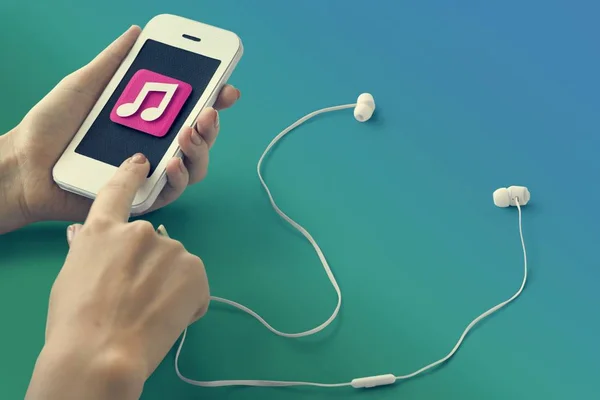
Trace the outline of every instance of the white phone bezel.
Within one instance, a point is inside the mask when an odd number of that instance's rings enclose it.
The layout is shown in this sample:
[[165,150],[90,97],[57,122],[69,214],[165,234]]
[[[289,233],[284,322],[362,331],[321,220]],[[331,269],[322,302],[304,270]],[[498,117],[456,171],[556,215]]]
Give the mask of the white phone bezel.
[[[235,68],[243,52],[243,46],[239,37],[232,32],[174,15],[162,14],[151,19],[143,29],[138,39],[103,92],[53,169],[53,180],[63,189],[94,200],[98,192],[116,172],[116,167],[76,153],[75,150],[121,81],[135,59],[146,40],[150,39],[219,60],[220,64],[200,98],[184,122],[184,126],[192,126],[202,109],[213,105],[221,89]],[[171,158],[180,154],[178,142],[175,138],[156,167],[154,173],[147,179],[136,195],[132,205],[132,213],[140,213],[146,211],[154,202],[166,183],[166,165]],[[201,39],[197,41],[184,38],[184,33]]]

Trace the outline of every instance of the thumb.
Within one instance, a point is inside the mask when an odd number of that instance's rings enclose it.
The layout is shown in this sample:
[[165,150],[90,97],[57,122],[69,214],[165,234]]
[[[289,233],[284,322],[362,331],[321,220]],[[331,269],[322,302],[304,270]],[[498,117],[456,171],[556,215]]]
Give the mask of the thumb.
[[67,241],[69,245],[70,246],[76,235],[83,226],[84,225],[78,224],[72,224],[74,225],[70,225],[67,229],[66,235],[67,237]]
[[56,115],[57,107],[64,106],[66,110],[57,110],[73,117],[77,122],[76,130],[89,112],[112,77],[135,43],[140,33],[140,27],[132,26],[86,65],[68,75],[47,95],[34,107],[36,111],[46,115]]
[[141,31],[139,27],[134,25],[127,30],[107,47],[90,62],[86,65],[73,73],[63,81],[64,84],[71,85],[81,92],[89,94],[89,98],[98,98],[127,55],[137,39]]

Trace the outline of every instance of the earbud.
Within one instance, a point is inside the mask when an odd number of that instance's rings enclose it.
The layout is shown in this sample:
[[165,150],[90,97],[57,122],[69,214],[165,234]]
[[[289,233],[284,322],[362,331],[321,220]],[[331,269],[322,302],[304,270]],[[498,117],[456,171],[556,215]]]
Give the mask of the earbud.
[[362,122],[369,120],[372,116],[375,110],[375,104],[374,99],[372,95],[368,93],[363,93],[358,97],[356,105],[354,111],[354,116],[357,121]]
[[521,186],[511,186],[507,188],[500,188],[494,191],[493,196],[493,200],[495,205],[503,208],[517,205],[517,199],[520,206],[524,206],[529,202],[530,198],[530,193],[527,187]]

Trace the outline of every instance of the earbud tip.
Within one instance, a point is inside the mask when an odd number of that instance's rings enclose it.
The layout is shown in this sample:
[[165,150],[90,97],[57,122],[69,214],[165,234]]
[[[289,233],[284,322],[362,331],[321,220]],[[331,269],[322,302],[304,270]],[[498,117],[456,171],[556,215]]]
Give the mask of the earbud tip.
[[368,93],[364,93],[360,94],[357,100],[357,104],[360,103],[367,103],[371,104],[374,109],[375,107],[375,103],[372,94]]
[[510,196],[508,190],[505,188],[501,188],[496,190],[493,192],[493,198],[494,204],[498,207],[503,207],[501,208],[509,207],[510,205]]
[[357,104],[354,110],[354,116],[357,121],[361,122],[365,122],[369,120],[372,116],[375,110],[375,104],[373,96],[369,93],[362,93],[358,98],[356,104]]

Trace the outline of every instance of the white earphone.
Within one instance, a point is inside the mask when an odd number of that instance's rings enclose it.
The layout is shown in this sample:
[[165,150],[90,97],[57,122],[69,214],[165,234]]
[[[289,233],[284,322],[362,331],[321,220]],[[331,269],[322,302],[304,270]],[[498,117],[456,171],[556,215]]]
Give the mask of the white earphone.
[[368,93],[363,93],[358,97],[356,105],[354,111],[354,116],[357,121],[361,122],[365,122],[369,120],[372,116],[375,110],[375,103],[374,99],[372,95]]
[[[388,374],[356,378],[348,382],[336,383],[324,383],[293,381],[247,380],[196,381],[183,376],[179,369],[179,357],[185,341],[187,328],[183,333],[175,358],[175,370],[180,379],[190,384],[203,387],[242,386],[268,386],[272,387],[291,386],[341,387],[368,388],[393,384],[398,381],[412,378],[445,362],[454,355],[471,329],[482,320],[508,304],[518,297],[524,289],[527,279],[527,255],[523,237],[521,207],[529,202],[530,198],[529,190],[522,186],[513,186],[497,189],[493,194],[494,204],[499,207],[515,206],[518,210],[518,225],[524,260],[524,275],[522,283],[518,291],[508,299],[491,308],[473,320],[465,329],[453,349],[444,357],[412,373],[405,375]],[[262,176],[261,169],[263,160],[275,144],[285,135],[304,122],[320,114],[333,111],[354,108],[354,118],[360,122],[366,122],[371,118],[375,110],[375,101],[371,94],[363,93],[358,98],[356,103],[325,108],[311,113],[300,119],[280,133],[271,141],[259,159],[257,166],[257,172],[259,179],[269,198],[270,202],[276,213],[297,230],[309,241],[315,250],[338,297],[337,305],[329,318],[320,325],[307,331],[296,333],[284,333],[274,328],[269,324],[258,314],[252,310],[236,302],[218,297],[212,296],[210,300],[226,304],[247,313],[255,318],[269,330],[279,336],[294,338],[312,335],[323,330],[336,318],[341,307],[342,297],[341,290],[327,261],[321,249],[308,231],[285,214],[277,205],[269,189]],[[168,235],[162,226],[162,234]]]
[[522,206],[526,205],[530,199],[530,195],[529,191],[526,187],[520,186],[513,186],[506,188],[500,188],[493,192],[493,198],[495,206],[506,208],[505,207],[521,205]]

